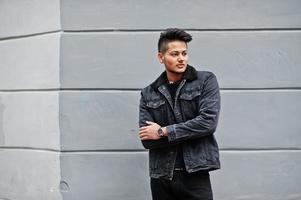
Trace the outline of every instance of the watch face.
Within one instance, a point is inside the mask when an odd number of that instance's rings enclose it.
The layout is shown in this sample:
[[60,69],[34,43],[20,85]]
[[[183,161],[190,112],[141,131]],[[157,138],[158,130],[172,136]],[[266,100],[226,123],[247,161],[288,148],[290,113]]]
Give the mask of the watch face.
[[161,137],[165,136],[164,135],[162,128],[159,128],[158,131],[158,135]]

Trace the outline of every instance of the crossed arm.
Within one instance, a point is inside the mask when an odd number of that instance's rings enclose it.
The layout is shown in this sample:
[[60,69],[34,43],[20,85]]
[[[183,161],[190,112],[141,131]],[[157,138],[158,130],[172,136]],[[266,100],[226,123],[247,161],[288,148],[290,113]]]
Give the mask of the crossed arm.
[[148,149],[159,148],[163,148],[172,145],[176,144],[183,141],[203,137],[214,133],[217,126],[218,119],[219,115],[220,105],[220,98],[219,87],[215,76],[212,74],[206,81],[204,84],[204,91],[200,99],[199,105],[198,116],[192,119],[185,122],[170,125],[162,128],[164,133],[164,137],[160,137],[157,132],[160,127],[160,124],[155,123],[147,109],[142,95],[140,102],[140,108],[139,123],[140,127],[139,132],[139,136],[141,140],[144,147]]
[[[161,128],[161,126],[158,124],[154,122],[146,121],[146,123],[147,125],[140,128],[139,131],[139,136],[141,140],[157,140],[161,139],[161,136],[158,135],[158,129]],[[167,131],[166,127],[162,127],[163,133],[164,133],[164,136],[167,136]]]

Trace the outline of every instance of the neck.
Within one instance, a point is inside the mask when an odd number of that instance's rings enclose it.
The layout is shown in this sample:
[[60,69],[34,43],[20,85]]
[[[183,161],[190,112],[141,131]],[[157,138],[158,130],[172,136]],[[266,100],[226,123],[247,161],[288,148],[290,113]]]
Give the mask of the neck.
[[183,75],[183,73],[174,73],[167,71],[166,70],[167,76],[167,78],[170,83],[174,83],[182,79]]

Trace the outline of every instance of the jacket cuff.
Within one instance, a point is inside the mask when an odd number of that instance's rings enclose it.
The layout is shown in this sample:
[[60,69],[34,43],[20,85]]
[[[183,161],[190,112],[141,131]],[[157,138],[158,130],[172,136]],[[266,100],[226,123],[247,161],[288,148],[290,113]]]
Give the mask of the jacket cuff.
[[170,125],[166,127],[167,129],[167,135],[169,142],[171,142],[175,140],[176,139],[175,126],[176,125]]

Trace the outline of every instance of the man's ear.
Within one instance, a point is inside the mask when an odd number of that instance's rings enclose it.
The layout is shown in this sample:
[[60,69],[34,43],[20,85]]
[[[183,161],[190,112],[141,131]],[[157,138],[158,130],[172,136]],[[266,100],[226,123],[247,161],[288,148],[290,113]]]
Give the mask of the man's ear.
[[160,52],[158,52],[157,56],[160,63],[163,63],[164,59],[164,57],[162,53]]

